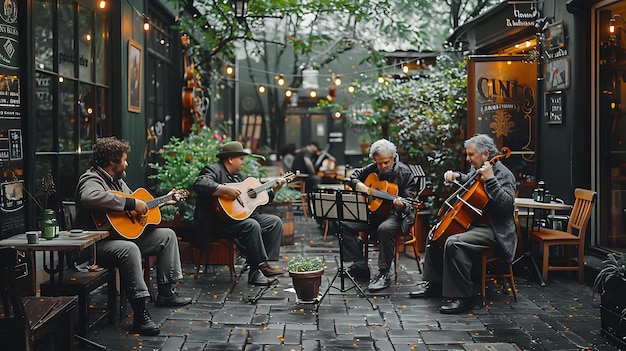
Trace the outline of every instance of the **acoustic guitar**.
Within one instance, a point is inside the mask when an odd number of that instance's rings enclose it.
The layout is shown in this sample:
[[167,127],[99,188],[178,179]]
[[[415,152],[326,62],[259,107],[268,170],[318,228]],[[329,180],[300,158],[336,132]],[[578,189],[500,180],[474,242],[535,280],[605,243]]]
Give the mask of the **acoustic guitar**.
[[[250,177],[239,183],[228,183],[228,186],[236,187],[241,191],[241,195],[235,198],[228,196],[221,196],[217,198],[217,210],[223,214],[226,219],[240,221],[248,218],[258,206],[264,205],[269,202],[269,194],[266,192],[277,184],[277,180],[273,180],[262,184],[259,180],[253,177]],[[292,181],[297,176],[292,172],[288,172],[282,177],[288,182]]]
[[370,173],[365,179],[364,184],[370,188],[368,194],[373,197],[369,204],[369,210],[374,213],[386,214],[390,212],[393,205],[393,201],[397,198],[399,198],[405,206],[415,208],[419,205],[419,201],[413,199],[409,199],[398,196],[397,195],[399,191],[398,186],[394,183],[384,180],[379,180],[379,179],[376,173]]
[[104,213],[93,213],[93,219],[98,229],[104,227],[108,224],[121,236],[127,239],[136,239],[141,235],[148,224],[159,224],[161,221],[161,212],[158,206],[171,200],[179,201],[185,198],[189,195],[187,190],[176,190],[170,194],[155,198],[144,188],[140,188],[131,194],[128,194],[116,191],[109,192],[128,198],[132,198],[142,200],[148,205],[149,209],[145,216],[139,215],[135,210],[127,211],[111,211]]

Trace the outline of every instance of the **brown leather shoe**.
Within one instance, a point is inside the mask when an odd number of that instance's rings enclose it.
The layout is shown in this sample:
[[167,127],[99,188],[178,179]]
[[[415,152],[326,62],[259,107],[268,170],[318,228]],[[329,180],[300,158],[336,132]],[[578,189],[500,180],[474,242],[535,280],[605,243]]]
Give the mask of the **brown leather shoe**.
[[280,275],[284,274],[284,271],[281,269],[276,269],[271,267],[268,262],[263,262],[258,265],[259,270],[267,277],[273,276]]

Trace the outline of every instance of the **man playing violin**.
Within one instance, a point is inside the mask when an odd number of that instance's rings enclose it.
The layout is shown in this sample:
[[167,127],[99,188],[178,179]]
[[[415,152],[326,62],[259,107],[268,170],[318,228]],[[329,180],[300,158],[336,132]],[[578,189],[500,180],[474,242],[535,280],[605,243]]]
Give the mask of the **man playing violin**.
[[[395,145],[384,138],[372,143],[370,150],[370,156],[374,161],[361,169],[356,169],[351,175],[349,181],[354,190],[369,193],[378,188],[384,183],[392,183],[398,192],[392,196],[393,201],[387,200],[390,206],[382,206],[370,216],[370,224],[359,222],[348,222],[342,223],[342,230],[343,238],[341,248],[345,262],[354,262],[347,271],[356,278],[369,278],[370,274],[367,262],[365,262],[359,239],[359,231],[376,231],[379,242],[378,274],[369,284],[368,289],[373,292],[381,290],[390,286],[391,278],[391,264],[395,254],[395,237],[402,230],[405,234],[409,231],[414,219],[415,211],[403,199],[414,199],[417,195],[417,185],[409,167],[405,164],[399,161]],[[379,180],[372,183],[372,179]]]
[[[482,211],[482,216],[477,216],[467,231],[449,236],[443,243],[429,239],[426,247],[423,276],[424,283],[419,286],[417,290],[410,293],[411,298],[437,297],[443,296],[449,299],[438,311],[445,314],[464,313],[472,308],[474,291],[471,274],[473,265],[479,265],[483,250],[494,246],[503,263],[508,264],[512,262],[517,244],[517,235],[514,217],[515,178],[511,171],[501,162],[494,163],[499,152],[491,136],[480,134],[465,141],[466,159],[472,168],[468,174],[447,170],[444,174],[444,182],[464,184],[461,189],[468,189],[474,182],[483,181],[488,201]],[[428,237],[431,238],[437,226],[435,226]]]

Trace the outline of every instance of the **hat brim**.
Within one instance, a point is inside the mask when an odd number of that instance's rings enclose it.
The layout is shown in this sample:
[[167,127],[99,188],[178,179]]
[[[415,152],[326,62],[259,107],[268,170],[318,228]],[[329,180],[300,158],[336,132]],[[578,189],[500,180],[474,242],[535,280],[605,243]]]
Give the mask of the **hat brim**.
[[225,152],[221,152],[216,155],[216,157],[221,159],[229,157],[233,157],[244,156],[250,155],[250,154],[244,151],[227,151]]

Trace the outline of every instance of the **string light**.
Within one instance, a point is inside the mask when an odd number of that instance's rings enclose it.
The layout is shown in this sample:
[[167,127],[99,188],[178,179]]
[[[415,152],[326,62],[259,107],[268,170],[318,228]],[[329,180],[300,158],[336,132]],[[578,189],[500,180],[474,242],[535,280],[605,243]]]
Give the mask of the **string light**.
[[309,92],[309,96],[310,98],[314,98],[317,97],[317,91],[315,90],[310,90]]
[[101,9],[105,9],[107,4],[105,0],[101,0],[99,3],[99,8]]
[[285,96],[288,98],[292,96],[293,95],[293,91],[289,89],[288,88],[285,92]]
[[227,76],[233,76],[235,72],[235,70],[233,66],[229,65],[227,65],[225,69],[225,72]]
[[280,74],[282,75],[277,75],[275,78],[278,85],[280,86],[284,86],[285,84],[285,80],[284,75]]
[[146,33],[147,32],[150,30],[150,22],[148,17],[146,15],[143,20],[143,29]]
[[264,94],[266,91],[266,87],[262,85],[261,84],[258,88],[258,92],[261,94]]

